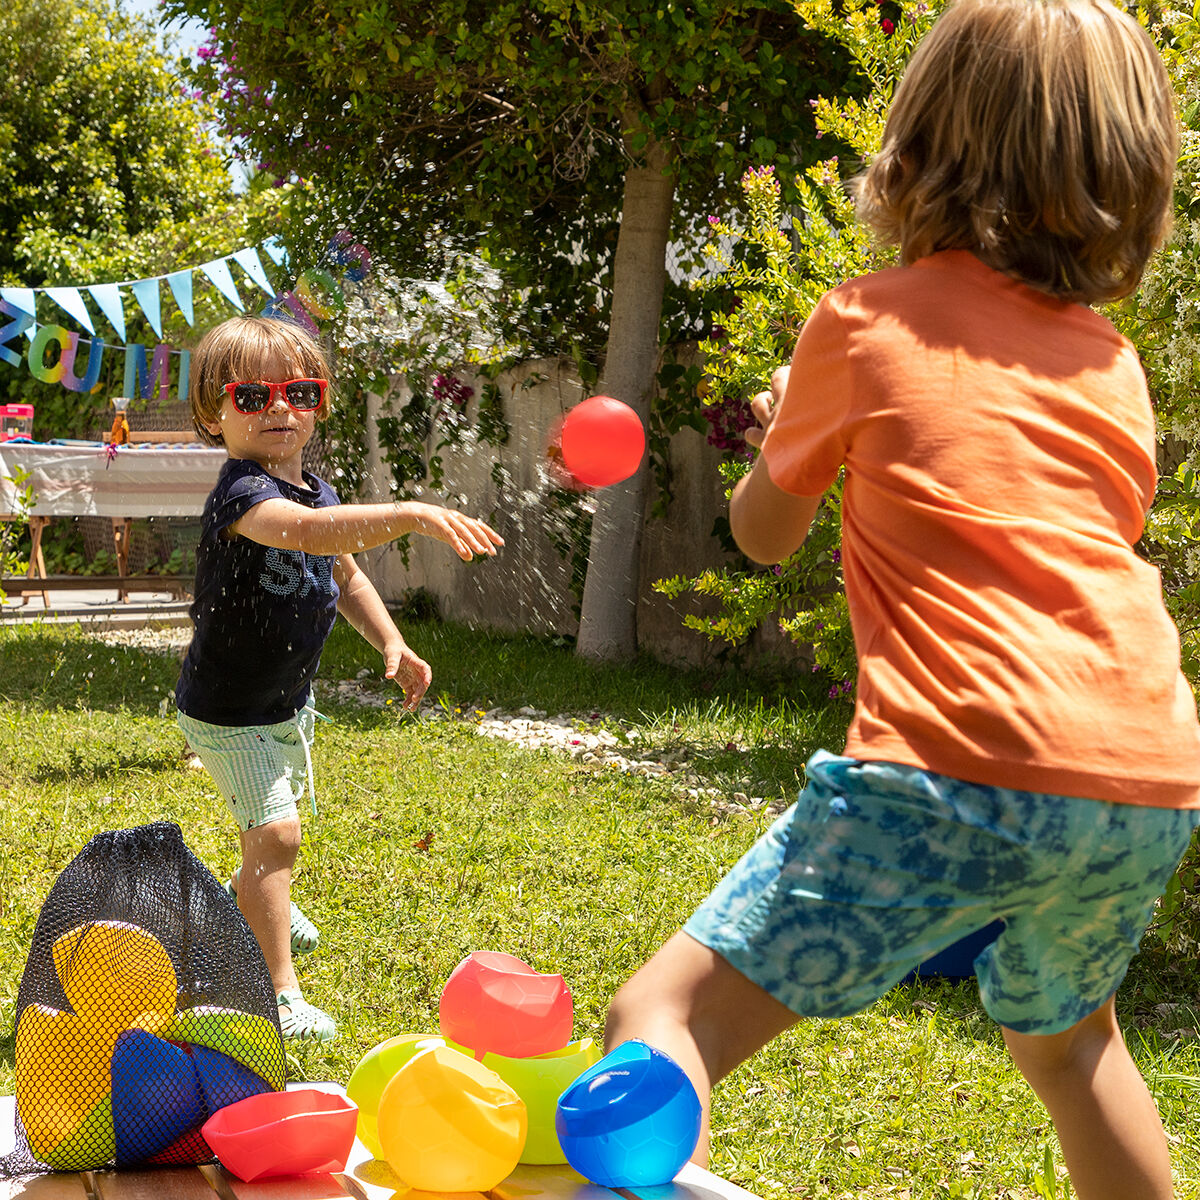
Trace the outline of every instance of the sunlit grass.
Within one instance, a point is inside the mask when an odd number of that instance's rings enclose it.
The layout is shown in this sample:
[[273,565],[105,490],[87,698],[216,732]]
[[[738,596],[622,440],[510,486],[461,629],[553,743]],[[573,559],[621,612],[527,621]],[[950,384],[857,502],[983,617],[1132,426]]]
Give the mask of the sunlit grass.
[[[717,820],[708,804],[688,801],[671,782],[634,778],[478,737],[465,721],[398,720],[395,707],[378,709],[321,701],[333,723],[320,725],[314,750],[320,814],[310,821],[295,893],[323,931],[322,946],[298,965],[307,995],[336,1014],[343,1036],[329,1047],[291,1048],[292,1077],[345,1081],[360,1055],[383,1038],[404,1031],[436,1031],[440,988],[459,959],[473,949],[501,949],[566,976],[576,1003],[576,1036],[599,1037],[609,997],[687,915],[765,826],[761,812]],[[995,1200],[1069,1195],[1049,1122],[1011,1064],[973,985],[930,981],[896,989],[870,1010],[842,1022],[806,1022],[782,1037],[721,1085],[714,1096],[714,1169],[770,1200],[821,1197]],[[189,845],[219,875],[235,864],[235,836],[206,775],[183,768],[175,723],[158,713],[179,669],[174,657],[118,648],[56,629],[0,630],[0,992],[6,1036],[0,1044],[0,1090],[13,1088],[13,1004],[39,905],[56,875],[93,833],[165,818],[179,822]],[[405,631],[435,670],[434,692],[469,716],[473,705],[601,715],[658,751],[686,751],[689,769],[724,789],[747,778],[769,795],[793,793],[805,757],[821,744],[838,747],[848,710],[808,697],[785,679],[757,679],[740,669],[687,673],[647,663],[602,669],[578,662],[567,647],[532,638],[491,638],[460,629],[421,624]],[[1168,1023],[1155,1006],[1196,1003],[1197,967],[1143,955],[1119,997],[1133,1050],[1170,1129],[1180,1198],[1200,1195],[1200,1042],[1170,1036],[1188,1017],[1177,1008]],[[371,648],[339,628],[323,660],[322,675],[330,683],[379,666]]]

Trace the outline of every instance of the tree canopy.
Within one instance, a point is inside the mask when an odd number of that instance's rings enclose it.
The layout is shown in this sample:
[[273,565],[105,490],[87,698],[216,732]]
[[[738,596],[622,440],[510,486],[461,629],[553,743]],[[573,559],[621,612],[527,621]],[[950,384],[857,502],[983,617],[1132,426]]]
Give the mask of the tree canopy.
[[600,5],[574,0],[429,0],[401,5],[364,5],[357,0],[263,0],[250,8],[235,0],[166,0],[168,12],[202,18],[216,30],[201,81],[216,98],[225,130],[269,171],[320,180],[314,194],[327,219],[313,224],[323,235],[354,217],[354,235],[402,269],[435,275],[443,252],[454,243],[485,244],[533,290],[524,316],[535,344],[558,350],[589,327],[604,339],[611,268],[627,171],[660,147],[673,182],[673,240],[698,247],[709,215],[727,204],[746,165],[808,159],[812,127],[807,101],[831,71],[827,44],[804,29],[786,0],[618,0]]
[[76,0],[52,5],[37,0],[9,0],[0,10],[0,187],[0,280],[32,286],[87,282],[62,276],[65,260],[55,250],[63,237],[114,248],[145,231],[202,213],[229,198],[230,185],[226,166],[205,123],[205,111],[188,96],[148,20],[125,13],[115,0]]
[[[204,73],[230,135],[249,149],[266,169],[314,180],[310,229],[322,239],[346,225],[374,253],[415,274],[436,274],[447,250],[464,244],[482,249],[525,291],[518,318],[533,348],[575,351],[584,361],[603,358],[598,385],[647,418],[658,371],[668,247],[699,250],[712,215],[727,205],[746,166],[808,159],[808,97],[819,92],[832,67],[827,42],[804,29],[786,0],[434,0],[394,6],[349,0],[262,0],[250,8],[237,0],[166,0],[171,14],[203,17],[214,31]],[[582,607],[579,650],[595,658],[627,657],[636,650],[636,597],[646,484],[644,467],[632,480],[603,492],[598,500]]]

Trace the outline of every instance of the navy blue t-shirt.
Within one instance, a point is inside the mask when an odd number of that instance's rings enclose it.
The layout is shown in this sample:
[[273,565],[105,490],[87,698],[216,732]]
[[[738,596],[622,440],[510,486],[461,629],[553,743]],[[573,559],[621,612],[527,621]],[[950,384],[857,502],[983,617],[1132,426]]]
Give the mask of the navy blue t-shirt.
[[304,488],[277,478],[253,461],[230,459],[223,467],[205,506],[198,549],[194,601],[189,611],[195,627],[176,690],[176,703],[183,714],[216,725],[260,725],[285,721],[306,705],[322,649],[335,622],[339,590],[333,577],[334,557],[264,546],[239,535],[226,536],[226,530],[256,504],[277,496],[315,509],[339,504],[337,493],[326,482],[304,471]]

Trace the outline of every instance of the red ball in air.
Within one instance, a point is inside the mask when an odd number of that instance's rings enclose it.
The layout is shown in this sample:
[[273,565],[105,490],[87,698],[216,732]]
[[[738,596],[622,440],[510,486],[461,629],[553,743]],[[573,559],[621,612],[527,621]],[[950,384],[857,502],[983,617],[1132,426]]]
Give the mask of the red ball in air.
[[581,402],[568,412],[563,422],[561,434],[562,464],[583,484],[590,487],[606,487],[628,478],[638,469],[645,451],[645,434],[641,420],[629,405],[607,396],[593,396]]

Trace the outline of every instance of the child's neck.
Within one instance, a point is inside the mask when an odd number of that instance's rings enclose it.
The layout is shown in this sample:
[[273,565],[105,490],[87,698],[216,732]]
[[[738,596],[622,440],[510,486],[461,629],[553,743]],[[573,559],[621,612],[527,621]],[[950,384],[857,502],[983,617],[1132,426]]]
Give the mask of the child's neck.
[[231,457],[240,457],[254,462],[274,477],[295,486],[302,487],[306,486],[304,482],[301,456],[297,454],[278,459],[268,458],[258,458],[248,455],[231,455]]

